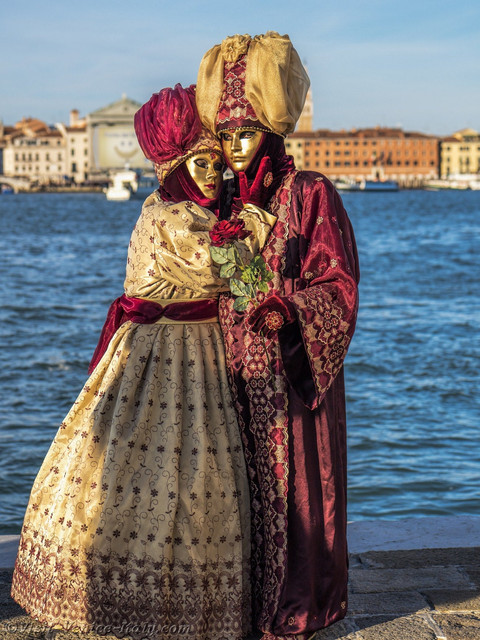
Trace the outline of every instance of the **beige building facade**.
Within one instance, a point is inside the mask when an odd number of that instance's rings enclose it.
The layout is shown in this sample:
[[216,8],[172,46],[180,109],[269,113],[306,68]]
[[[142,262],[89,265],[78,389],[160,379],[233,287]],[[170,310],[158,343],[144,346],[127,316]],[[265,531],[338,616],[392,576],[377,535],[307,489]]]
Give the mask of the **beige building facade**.
[[80,120],[78,110],[75,109],[70,112],[70,121],[68,126],[57,122],[56,127],[62,135],[65,142],[66,164],[66,173],[73,182],[80,184],[88,179],[90,168],[90,148],[88,132],[85,118]]
[[476,131],[468,128],[459,131],[442,140],[440,144],[440,174],[442,178],[464,174],[480,174],[480,134]]
[[46,184],[50,183],[59,184],[65,182],[66,170],[66,148],[65,141],[60,131],[51,128],[39,119],[25,118],[20,121],[4,135],[3,162],[3,172],[5,176],[27,178],[40,184]]
[[58,123],[54,126],[48,126],[45,122],[31,118],[24,118],[12,127],[0,126],[0,152],[2,156],[2,172],[7,177],[25,179],[41,185],[64,184],[72,181],[79,184],[89,181],[108,180],[109,173],[127,168],[151,171],[152,165],[144,156],[138,144],[134,129],[134,115],[141,104],[123,95],[120,100],[97,110],[81,119],[77,110],[71,110],[69,124]]
[[151,169],[151,163],[144,156],[138,143],[134,129],[134,114],[142,105],[124,95],[120,100],[87,115],[86,121],[89,140],[90,160],[90,172],[95,173],[107,172],[113,170],[123,169],[127,167],[131,169]]

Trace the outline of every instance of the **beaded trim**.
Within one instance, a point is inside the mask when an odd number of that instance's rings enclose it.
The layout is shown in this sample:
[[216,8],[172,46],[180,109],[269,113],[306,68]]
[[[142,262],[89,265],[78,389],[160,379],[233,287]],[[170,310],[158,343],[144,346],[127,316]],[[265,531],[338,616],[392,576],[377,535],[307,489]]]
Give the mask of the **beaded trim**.
[[233,131],[235,130],[244,131],[252,130],[269,133],[272,133],[286,139],[287,134],[281,134],[276,132],[271,129],[265,127],[253,126],[234,126],[230,127],[227,127],[216,131],[219,138],[224,131]]

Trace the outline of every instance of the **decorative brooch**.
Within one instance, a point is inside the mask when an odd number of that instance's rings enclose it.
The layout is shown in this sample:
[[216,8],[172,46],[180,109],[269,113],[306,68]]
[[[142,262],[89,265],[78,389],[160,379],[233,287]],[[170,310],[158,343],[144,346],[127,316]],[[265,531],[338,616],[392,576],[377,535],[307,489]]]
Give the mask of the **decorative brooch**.
[[277,331],[283,326],[284,322],[284,317],[280,312],[276,311],[272,311],[267,313],[265,317],[265,323],[267,327],[271,330]]

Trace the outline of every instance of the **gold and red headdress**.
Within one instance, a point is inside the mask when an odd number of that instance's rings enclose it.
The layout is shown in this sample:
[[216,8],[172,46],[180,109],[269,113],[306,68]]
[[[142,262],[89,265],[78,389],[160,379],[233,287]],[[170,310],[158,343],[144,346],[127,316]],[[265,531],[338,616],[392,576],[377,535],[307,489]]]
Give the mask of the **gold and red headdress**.
[[135,115],[134,120],[134,126],[139,144],[146,157],[154,164],[159,183],[163,186],[166,179],[178,166],[191,156],[203,152],[215,152],[221,155],[222,151],[218,141],[208,130],[203,127],[198,115],[195,102],[195,85],[184,88],[178,83],[174,88],[164,88],[159,93],[153,94],[149,101],[143,105]]
[[223,129],[243,127],[254,128],[284,136],[292,132],[303,108],[309,85],[308,76],[288,35],[282,36],[275,32],[252,37],[248,35],[237,35],[226,38],[220,45],[216,45],[205,54],[200,65],[197,82],[196,98],[199,115],[205,127],[215,133]]

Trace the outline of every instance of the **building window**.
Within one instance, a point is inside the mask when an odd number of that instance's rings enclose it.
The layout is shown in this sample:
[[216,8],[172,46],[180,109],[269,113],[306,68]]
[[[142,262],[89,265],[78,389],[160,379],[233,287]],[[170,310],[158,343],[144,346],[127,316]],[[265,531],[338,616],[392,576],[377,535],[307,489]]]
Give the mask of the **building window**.
[[72,173],[76,173],[77,171],[77,167],[76,162],[73,162],[71,165],[71,171]]
[[71,155],[72,157],[75,156],[75,149],[72,148],[71,151]]

